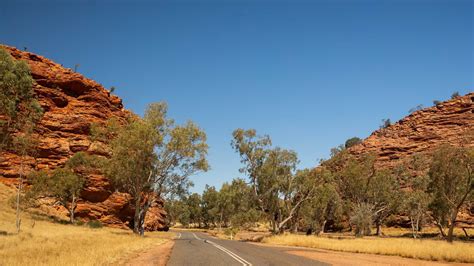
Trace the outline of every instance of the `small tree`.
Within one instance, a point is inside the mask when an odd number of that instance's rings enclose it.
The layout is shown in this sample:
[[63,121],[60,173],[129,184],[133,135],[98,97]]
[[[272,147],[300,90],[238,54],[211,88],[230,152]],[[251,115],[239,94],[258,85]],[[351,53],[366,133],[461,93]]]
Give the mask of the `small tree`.
[[362,140],[361,139],[357,137],[352,137],[354,138],[351,138],[347,140],[346,141],[344,147],[347,149],[358,144],[362,142]]
[[6,150],[15,152],[22,157],[21,160],[17,190],[16,211],[16,222],[17,232],[19,232],[21,223],[20,216],[20,200],[23,189],[24,165],[25,157],[32,154],[36,145],[33,133],[36,124],[40,119],[42,115],[42,110],[35,96],[33,88],[33,82],[28,65],[22,61],[16,61],[9,55],[7,51],[0,47],[0,153]]
[[350,218],[351,223],[355,226],[355,231],[354,231],[356,236],[361,237],[365,235],[370,235],[371,233],[371,229],[372,223],[373,221],[372,216],[374,212],[374,206],[368,203],[360,203],[353,206],[353,213],[351,217]]
[[56,198],[60,204],[68,210],[71,224],[75,222],[75,210],[77,206],[77,202],[80,197],[80,193],[84,187],[85,181],[85,176],[91,169],[91,167],[97,167],[97,158],[92,157],[83,152],[78,152],[67,161],[64,167],[56,169],[50,172],[41,171],[33,173],[30,177],[32,181],[32,190],[31,190],[33,197],[43,196],[47,196]]
[[427,156],[420,154],[415,154],[408,159],[406,164],[402,164],[398,169],[399,170],[398,175],[404,181],[407,188],[403,193],[402,209],[409,217],[412,230],[412,234],[414,238],[418,238],[425,215],[426,215],[431,198],[427,191],[427,187],[430,179],[426,173],[426,169],[429,164]]
[[458,91],[457,91],[453,93],[452,92],[451,99],[455,99],[460,97],[460,95]]
[[382,126],[381,124],[380,129],[384,129],[389,127],[392,124],[390,119],[388,118],[386,119],[382,119]]
[[448,145],[442,145],[435,151],[429,172],[430,181],[429,190],[433,196],[433,200],[430,207],[443,235],[442,225],[447,223],[449,227],[447,238],[447,242],[452,242],[454,229],[458,213],[464,204],[473,200],[474,178],[474,148],[455,147]]
[[423,105],[421,104],[417,105],[417,106],[410,109],[409,112],[410,114],[423,109]]

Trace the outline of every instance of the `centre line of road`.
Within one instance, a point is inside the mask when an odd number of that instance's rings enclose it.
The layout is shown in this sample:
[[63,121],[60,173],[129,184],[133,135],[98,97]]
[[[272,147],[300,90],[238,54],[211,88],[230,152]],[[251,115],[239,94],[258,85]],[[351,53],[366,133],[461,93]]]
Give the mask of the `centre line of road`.
[[[227,254],[239,262],[244,266],[251,266],[253,265],[241,257],[229,250],[220,245],[217,244],[209,240],[205,240],[205,242],[210,244]],[[199,238],[194,232],[193,235],[197,240],[204,240],[200,238]]]
[[252,264],[236,254],[220,245],[213,242],[209,240],[206,240],[207,243],[211,243],[210,244],[224,252],[239,262],[244,266],[252,266]]

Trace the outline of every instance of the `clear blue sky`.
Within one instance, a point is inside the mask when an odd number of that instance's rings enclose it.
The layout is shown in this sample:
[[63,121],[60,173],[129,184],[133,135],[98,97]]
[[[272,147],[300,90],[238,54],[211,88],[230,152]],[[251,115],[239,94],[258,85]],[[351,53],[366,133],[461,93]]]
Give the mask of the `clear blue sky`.
[[254,128],[271,136],[276,145],[298,151],[302,167],[314,167],[320,158],[327,158],[330,149],[353,136],[366,137],[379,126],[384,117],[395,121],[406,115],[409,109],[419,104],[430,106],[434,99],[446,99],[455,91],[466,93],[473,90],[473,1],[295,1],[223,1],[173,1],[126,3],[115,4],[111,1],[2,1],[0,12],[0,42],[38,53],[69,67],[80,64],[79,71],[107,87],[114,86],[128,108],[141,115],[148,103],[163,100],[169,103],[170,116],[181,122],[191,119],[207,131],[212,171],[192,177],[196,185],[193,191],[201,191],[206,183],[220,187],[223,182],[238,176],[239,156],[230,148],[231,132],[237,128]]

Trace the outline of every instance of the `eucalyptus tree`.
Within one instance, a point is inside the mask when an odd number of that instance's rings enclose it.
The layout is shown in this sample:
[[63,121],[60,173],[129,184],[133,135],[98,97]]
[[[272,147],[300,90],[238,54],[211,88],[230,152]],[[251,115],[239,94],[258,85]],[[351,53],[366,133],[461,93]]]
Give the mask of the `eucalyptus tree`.
[[41,118],[43,111],[38,101],[34,92],[33,85],[34,81],[31,75],[30,70],[26,62],[18,60],[14,60],[6,50],[0,47],[0,153],[6,150],[13,151],[22,157],[19,174],[19,180],[17,188],[16,205],[16,224],[17,232],[19,232],[21,224],[20,213],[20,198],[23,188],[24,166],[25,156],[31,155],[34,150],[36,143],[33,133],[36,124]]
[[271,147],[271,140],[269,136],[258,136],[255,130],[251,129],[249,130],[237,129],[233,133],[232,147],[238,152],[244,165],[239,171],[248,175],[250,184],[257,205],[260,211],[265,213],[272,227],[272,232],[277,233],[282,232],[287,223],[296,216],[302,203],[308,200],[312,197],[317,186],[320,185],[319,180],[313,176],[313,172],[308,170],[297,172],[296,167],[299,161],[296,152],[289,150],[282,149],[278,147],[274,148]]
[[448,224],[449,228],[447,238],[447,242],[452,242],[454,237],[453,234],[457,216],[462,207],[473,201],[474,179],[474,148],[462,147],[456,147],[448,145],[442,145],[435,151],[429,171],[430,182],[428,188],[428,190],[433,197],[430,207],[443,235],[442,225]]
[[116,137],[111,141],[112,152],[106,169],[107,175],[120,190],[130,193],[133,198],[135,210],[133,225],[134,233],[144,235],[144,220],[149,207],[158,198],[180,190],[189,184],[189,176],[198,172],[208,170],[208,164],[206,158],[207,152],[206,135],[198,126],[191,122],[181,125],[175,125],[174,120],[167,118],[167,105],[163,103],[153,103],[148,106],[143,119],[134,117],[117,130]]
[[362,219],[359,217],[365,214],[377,226],[377,235],[381,235],[381,226],[386,218],[395,211],[400,204],[398,194],[399,188],[399,184],[396,178],[390,171],[384,170],[378,170],[375,166],[375,157],[369,154],[361,156],[357,158],[347,153],[347,151],[342,151],[336,154],[322,165],[331,171],[340,197],[345,203],[348,216],[353,216],[353,221],[364,221],[359,224],[355,224],[357,234],[361,233],[366,234],[370,233],[370,229],[358,228],[360,226],[367,226],[366,218]]

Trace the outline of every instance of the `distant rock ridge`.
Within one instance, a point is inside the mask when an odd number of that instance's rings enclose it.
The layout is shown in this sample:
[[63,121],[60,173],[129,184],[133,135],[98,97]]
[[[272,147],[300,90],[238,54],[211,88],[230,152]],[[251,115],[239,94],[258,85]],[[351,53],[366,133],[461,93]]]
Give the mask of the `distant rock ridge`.
[[[95,155],[109,155],[109,148],[105,143],[98,141],[92,141],[89,136],[91,123],[104,123],[110,118],[114,117],[120,120],[124,119],[132,113],[124,109],[121,99],[111,93],[98,83],[56,63],[44,57],[7,46],[0,46],[9,52],[15,59],[27,62],[30,67],[32,76],[35,81],[34,90],[44,111],[44,115],[39,123],[36,131],[39,141],[35,158],[31,157],[24,159],[24,168],[26,172],[33,170],[54,169],[63,165],[74,153],[82,151]],[[105,224],[117,227],[127,228],[133,216],[133,207],[129,204],[130,198],[128,194],[116,192],[108,180],[102,174],[96,173],[88,176],[85,189],[81,192],[81,199],[76,210],[76,216],[88,220],[98,219]],[[22,158],[13,153],[2,153],[0,157],[0,182],[13,185],[19,173]],[[148,230],[157,230],[163,226],[165,214],[162,201],[158,201],[158,203],[151,207],[146,219],[146,226]]]
[[393,166],[403,159],[417,153],[430,153],[437,147],[442,144],[447,143],[457,146],[474,146],[474,91],[465,95],[439,103],[435,106],[416,111],[412,113],[390,126],[375,131],[367,138],[359,144],[349,148],[349,152],[355,156],[368,153],[374,153],[376,157],[376,165],[382,167]]

